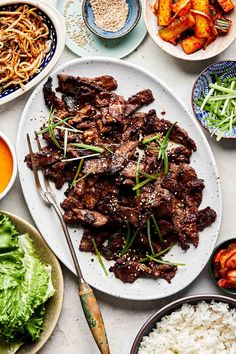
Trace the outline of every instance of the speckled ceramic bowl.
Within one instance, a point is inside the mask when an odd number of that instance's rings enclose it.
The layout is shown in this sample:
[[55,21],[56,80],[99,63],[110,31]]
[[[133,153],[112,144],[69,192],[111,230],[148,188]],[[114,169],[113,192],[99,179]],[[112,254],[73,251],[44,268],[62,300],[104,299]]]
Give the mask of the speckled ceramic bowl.
[[236,238],[232,238],[222,242],[216,246],[209,261],[209,271],[214,284],[215,284],[216,287],[226,294],[232,296],[236,297],[236,289],[232,289],[222,288],[219,286],[217,281],[214,275],[213,259],[217,252],[218,252],[222,249],[226,249],[231,243],[236,243]]
[[49,338],[53,331],[56,325],[59,318],[62,306],[63,299],[64,285],[63,277],[60,265],[57,259],[52,252],[42,237],[36,229],[31,225],[23,219],[8,212],[0,211],[2,213],[9,216],[11,220],[14,224],[17,230],[21,233],[28,233],[30,237],[33,241],[35,248],[42,261],[51,265],[52,267],[52,280],[55,290],[56,290],[54,296],[50,298],[46,304],[46,311],[44,321],[44,329],[40,337],[37,341],[27,344],[21,347],[17,352],[17,354],[36,354],[43,346]]
[[57,10],[45,1],[29,0],[0,0],[0,11],[11,11],[16,10],[19,6],[27,4],[30,7],[37,7],[37,13],[42,17],[43,21],[47,26],[49,30],[49,35],[51,43],[50,49],[46,55],[39,68],[37,73],[31,76],[28,81],[24,85],[24,90],[18,85],[14,85],[10,86],[6,89],[0,92],[0,105],[4,104],[10,101],[23,94],[34,86],[42,80],[50,71],[55,65],[59,59],[63,51],[65,44],[66,33],[65,24],[63,17]]
[[217,295],[209,294],[203,294],[201,295],[194,295],[179,299],[167,305],[159,310],[150,317],[140,330],[137,335],[132,346],[130,354],[137,354],[141,342],[144,336],[147,336],[155,327],[157,322],[161,320],[165,315],[168,315],[179,308],[186,303],[194,305],[201,301],[211,302],[212,301],[221,302],[229,304],[231,308],[236,308],[236,300],[229,297]]
[[132,31],[138,23],[141,15],[142,9],[141,4],[139,0],[127,0],[128,8],[129,6],[129,11],[127,19],[123,28],[118,31],[114,32],[106,31],[100,28],[95,24],[95,20],[91,5],[90,0],[83,0],[82,9],[82,13],[84,21],[89,30],[99,37],[105,39],[117,39],[123,37]]
[[[224,61],[216,63],[212,65],[203,70],[198,77],[193,87],[192,94],[192,108],[195,116],[199,122],[206,130],[212,134],[217,135],[218,131],[213,127],[209,129],[206,124],[206,121],[209,116],[209,112],[205,110],[201,111],[200,107],[195,103],[195,101],[207,95],[209,91],[209,83],[215,83],[216,79],[215,79],[214,75],[216,75],[223,79],[236,77],[236,61],[232,61],[228,60],[229,61]],[[224,133],[223,138],[236,138],[236,125],[233,129],[232,137],[229,131]]]

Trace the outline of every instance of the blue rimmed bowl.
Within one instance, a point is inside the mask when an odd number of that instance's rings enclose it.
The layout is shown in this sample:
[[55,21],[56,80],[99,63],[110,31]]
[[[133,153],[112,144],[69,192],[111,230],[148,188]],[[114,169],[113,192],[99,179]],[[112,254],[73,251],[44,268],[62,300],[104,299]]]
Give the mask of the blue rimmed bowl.
[[[210,83],[215,83],[216,81],[215,74],[221,79],[228,79],[236,77],[236,61],[228,60],[229,61],[224,61],[216,63],[211,65],[201,72],[195,83],[193,87],[192,94],[192,108],[195,116],[199,122],[202,126],[204,128],[213,135],[218,135],[219,131],[214,129],[214,127],[209,128],[207,125],[207,120],[209,116],[209,112],[205,110],[201,110],[200,107],[195,103],[199,98],[203,98],[207,95],[209,91],[209,87]],[[236,138],[236,126],[234,126],[232,132],[229,131],[225,132],[222,138]]]
[[65,44],[66,32],[65,23],[62,15],[53,7],[42,1],[28,0],[0,0],[0,11],[14,11],[18,7],[25,4],[31,7],[37,7],[37,13],[42,17],[43,21],[49,29],[49,35],[51,43],[50,49],[39,67],[38,72],[31,76],[28,81],[24,84],[24,88],[22,88],[18,85],[14,85],[10,86],[2,92],[0,94],[0,105],[4,104],[12,100],[21,95],[30,89],[43,79],[51,70],[55,65],[60,57],[63,51]]
[[107,31],[100,28],[96,25],[94,15],[92,9],[90,0],[83,0],[82,7],[82,11],[83,19],[86,25],[90,31],[99,37],[103,39],[115,39],[122,38],[133,30],[138,23],[141,15],[142,9],[141,2],[138,0],[126,0],[129,9],[127,18],[123,28],[115,32]]

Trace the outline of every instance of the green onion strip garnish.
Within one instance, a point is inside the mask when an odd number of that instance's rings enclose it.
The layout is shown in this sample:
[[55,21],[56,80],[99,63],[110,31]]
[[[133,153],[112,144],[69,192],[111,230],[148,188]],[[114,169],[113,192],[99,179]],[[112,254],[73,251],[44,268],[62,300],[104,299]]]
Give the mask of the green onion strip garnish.
[[176,121],[169,129],[163,139],[161,141],[161,137],[160,134],[158,134],[154,136],[143,140],[142,142],[143,144],[147,144],[151,142],[156,141],[158,142],[159,146],[157,150],[159,151],[158,158],[163,160],[164,166],[164,174],[166,175],[168,172],[168,160],[167,149],[169,141],[169,138],[172,130],[177,123]]
[[92,243],[95,251],[96,253],[96,255],[101,266],[106,276],[108,276],[108,272],[104,264],[101,256],[96,243],[95,239],[92,239]]
[[122,256],[127,253],[130,248],[135,240],[139,230],[138,228],[133,234],[133,236],[131,236],[132,233],[130,225],[128,221],[126,219],[125,223],[126,221],[127,228],[127,232],[126,241],[124,246],[121,252],[121,256]]
[[160,241],[163,242],[163,239],[161,234],[160,229],[156,220],[153,214],[151,216],[155,229]]

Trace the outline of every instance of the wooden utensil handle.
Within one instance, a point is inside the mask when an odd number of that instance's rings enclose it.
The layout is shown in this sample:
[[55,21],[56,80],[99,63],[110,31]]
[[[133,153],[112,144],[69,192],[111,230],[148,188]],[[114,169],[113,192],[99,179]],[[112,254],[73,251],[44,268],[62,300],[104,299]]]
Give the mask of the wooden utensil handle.
[[82,283],[79,287],[79,294],[83,310],[88,324],[101,353],[104,354],[109,354],[110,352],[106,334],[105,328],[100,310],[96,299],[92,289],[87,283]]

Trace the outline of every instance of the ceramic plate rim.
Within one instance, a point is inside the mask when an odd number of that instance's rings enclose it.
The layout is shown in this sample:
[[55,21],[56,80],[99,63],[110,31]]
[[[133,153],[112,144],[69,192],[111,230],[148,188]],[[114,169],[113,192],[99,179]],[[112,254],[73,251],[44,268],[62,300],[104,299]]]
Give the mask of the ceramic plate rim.
[[[89,57],[85,58],[79,58],[71,60],[57,68],[50,75],[55,75],[59,72],[64,70],[68,67],[77,64],[77,65],[88,62],[100,62],[115,64],[128,67],[140,72],[157,83],[165,89],[173,100],[184,110],[191,120],[194,127],[203,140],[208,151],[212,163],[212,167],[217,177],[219,177],[217,165],[209,144],[205,136],[196,120],[189,109],[187,109],[183,103],[173,91],[157,76],[147,70],[132,63],[119,59],[104,57]],[[27,118],[27,112],[32,103],[35,95],[42,87],[45,79],[34,91],[31,95],[23,110],[18,130],[17,141],[17,151],[19,151],[21,142],[20,137],[22,128],[24,123]],[[163,296],[159,297],[157,295],[141,296],[130,296],[125,294],[119,295],[115,293],[106,291],[101,287],[96,285],[90,284],[96,289],[113,296],[124,299],[145,301],[146,300],[151,300],[163,298]],[[217,178],[217,183],[219,199],[219,213],[218,217],[219,229],[220,230],[222,215],[222,193],[220,180]],[[175,294],[190,285],[198,276],[206,265],[210,258],[211,254],[209,253],[206,261],[198,270],[196,276],[181,289],[177,291],[174,290],[164,297],[166,297]],[[27,206],[30,211],[30,206],[27,202],[22,182],[21,165],[17,153],[18,168],[20,181]],[[61,259],[60,259],[64,265],[74,273],[73,268]],[[214,241],[213,250],[216,244],[219,232],[218,233]],[[37,222],[35,219],[33,214],[32,216],[37,226]],[[55,249],[55,254],[57,254]]]
[[64,18],[61,14],[56,8],[49,4],[41,0],[40,1],[34,0],[0,0],[0,6],[21,3],[25,3],[39,7],[39,9],[46,13],[52,22],[54,24],[57,36],[60,31],[60,40],[57,41],[57,45],[54,54],[52,58],[49,62],[37,76],[27,83],[25,85],[23,90],[20,88],[6,96],[0,99],[0,106],[9,102],[22,95],[39,83],[43,78],[45,78],[53,68],[56,64],[61,56],[65,46],[66,36],[66,30]]

